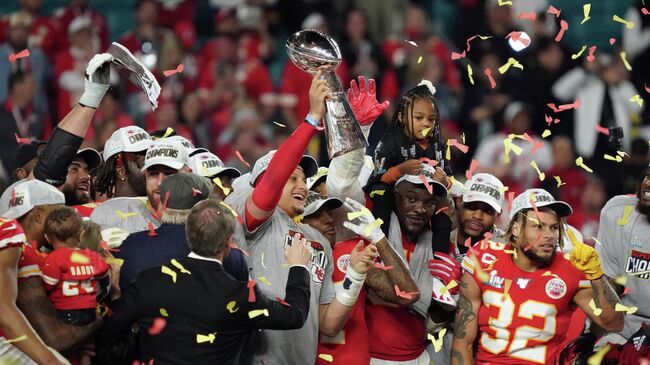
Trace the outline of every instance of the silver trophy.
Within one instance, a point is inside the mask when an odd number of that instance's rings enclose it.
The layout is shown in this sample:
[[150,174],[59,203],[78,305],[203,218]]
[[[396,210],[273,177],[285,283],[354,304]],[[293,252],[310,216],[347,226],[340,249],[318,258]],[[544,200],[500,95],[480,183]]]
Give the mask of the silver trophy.
[[332,99],[326,101],[326,111],[324,122],[329,157],[333,158],[359,148],[364,148],[368,145],[349,103],[346,94],[333,70],[342,62],[341,53],[337,44],[331,37],[315,30],[302,30],[289,37],[286,43],[289,57],[294,64],[303,71],[313,74],[319,70],[323,70],[323,75],[332,93]]

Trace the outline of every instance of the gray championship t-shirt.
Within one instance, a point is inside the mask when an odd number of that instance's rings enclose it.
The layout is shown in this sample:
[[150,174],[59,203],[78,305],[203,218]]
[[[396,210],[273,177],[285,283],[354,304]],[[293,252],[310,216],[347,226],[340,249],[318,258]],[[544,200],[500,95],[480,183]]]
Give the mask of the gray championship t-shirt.
[[[597,239],[600,243],[596,243],[596,248],[599,253],[604,273],[611,278],[617,278],[624,275],[628,278],[625,286],[630,292],[621,298],[622,304],[629,307],[634,306],[638,307],[637,313],[625,315],[625,325],[621,335],[628,338],[638,330],[643,322],[650,322],[650,273],[647,272],[650,268],[650,224],[646,216],[640,214],[635,208],[638,201],[637,197],[623,196],[615,196],[602,208]],[[638,275],[633,274],[642,272],[646,273]]]
[[148,202],[147,197],[119,197],[112,198],[97,206],[93,211],[89,219],[98,224],[102,230],[110,228],[119,228],[124,230],[129,233],[133,233],[148,230],[150,221],[155,229],[160,226],[160,222],[152,215],[148,208]]
[[[252,277],[263,294],[273,300],[277,297],[284,299],[289,266],[284,256],[286,247],[290,246],[296,233],[307,238],[314,252],[307,267],[311,276],[310,286],[311,292],[309,314],[306,322],[301,329],[285,331],[271,330],[263,330],[261,334],[261,346],[254,346],[258,350],[254,358],[254,364],[297,364],[315,364],[319,334],[319,304],[329,304],[334,298],[335,294],[332,280],[333,264],[330,244],[319,232],[305,224],[298,224],[284,212],[280,208],[276,208],[275,212],[253,232],[248,232],[243,224],[238,226],[234,236],[235,243],[250,253],[249,262]],[[230,195],[226,200],[241,216],[245,218],[245,201],[249,194],[235,194],[232,199]]]

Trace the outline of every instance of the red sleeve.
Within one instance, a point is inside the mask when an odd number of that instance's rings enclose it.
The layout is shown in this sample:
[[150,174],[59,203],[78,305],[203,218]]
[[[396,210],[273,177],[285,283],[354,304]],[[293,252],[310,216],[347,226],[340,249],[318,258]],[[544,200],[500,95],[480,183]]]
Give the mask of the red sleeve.
[[5,220],[0,218],[0,250],[7,248],[13,247],[17,247],[22,246],[26,239],[24,232],[22,228],[19,223],[15,220]]
[[61,263],[66,261],[64,257],[66,253],[69,253],[69,250],[56,250],[51,253],[40,263],[40,267],[44,284],[47,291],[52,291],[60,281],[62,276],[62,270]]

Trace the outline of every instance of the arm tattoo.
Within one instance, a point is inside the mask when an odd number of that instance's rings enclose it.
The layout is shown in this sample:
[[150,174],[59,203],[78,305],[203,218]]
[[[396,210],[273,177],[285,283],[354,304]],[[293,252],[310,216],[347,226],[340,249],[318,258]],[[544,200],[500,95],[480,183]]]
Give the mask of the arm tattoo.
[[452,359],[456,359],[458,364],[461,365],[465,364],[464,363],[464,358],[462,354],[458,351],[456,350],[452,350]]
[[615,308],[616,304],[621,302],[618,296],[613,289],[604,278],[601,281],[604,291],[604,295],[607,301],[612,307],[613,308]]
[[595,285],[592,284],[592,295],[594,303],[596,307],[597,308],[601,308],[599,291],[598,290]]
[[468,323],[477,317],[473,311],[472,303],[461,293],[458,300],[456,319],[454,325],[454,336],[462,340],[466,335],[466,327]]

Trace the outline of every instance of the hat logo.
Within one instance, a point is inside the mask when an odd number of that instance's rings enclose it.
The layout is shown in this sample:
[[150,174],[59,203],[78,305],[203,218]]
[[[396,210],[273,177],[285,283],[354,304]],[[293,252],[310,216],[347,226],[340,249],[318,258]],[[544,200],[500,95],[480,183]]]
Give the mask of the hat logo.
[[496,200],[499,201],[501,198],[501,192],[497,189],[493,187],[484,184],[474,183],[470,188],[469,190],[473,192],[477,192],[486,194],[492,197]]
[[14,199],[10,200],[9,205],[10,209],[12,207],[19,206],[23,205],[24,201],[24,196],[15,196]]
[[546,202],[553,202],[554,200],[550,195],[544,194],[540,194],[534,193],[532,194],[531,195],[531,201],[534,201],[535,203]]
[[167,157],[174,158],[178,158],[178,150],[170,148],[164,148],[160,149],[157,149],[149,151],[146,156],[146,159],[149,159],[162,156]]
[[209,160],[207,161],[202,161],[201,164],[203,167],[208,168],[221,167],[217,160]]
[[[137,142],[148,139],[148,135],[147,137],[146,133],[137,133],[139,134],[131,135],[128,138],[128,139],[131,144],[135,144]],[[130,132],[129,134],[133,133],[132,131],[128,131]]]

